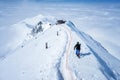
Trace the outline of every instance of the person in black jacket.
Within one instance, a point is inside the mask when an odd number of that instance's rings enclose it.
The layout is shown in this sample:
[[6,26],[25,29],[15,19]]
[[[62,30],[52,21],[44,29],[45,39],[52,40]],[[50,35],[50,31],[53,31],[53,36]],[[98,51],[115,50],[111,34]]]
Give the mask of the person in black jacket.
[[76,48],[76,54],[78,57],[79,59],[80,57],[81,44],[78,42],[77,43],[74,47],[74,51]]

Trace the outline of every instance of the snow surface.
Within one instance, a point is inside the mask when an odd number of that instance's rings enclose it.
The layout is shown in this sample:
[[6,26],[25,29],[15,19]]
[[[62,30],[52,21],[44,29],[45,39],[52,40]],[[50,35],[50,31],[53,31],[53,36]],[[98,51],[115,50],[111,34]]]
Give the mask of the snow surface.
[[[71,21],[67,21],[66,24],[55,25],[56,20],[54,17],[50,16],[44,17],[46,16],[39,15],[38,16],[31,18],[26,19],[8,28],[8,36],[11,37],[5,40],[7,40],[5,46],[2,47],[4,48],[0,50],[1,51],[0,53],[4,53],[5,54],[1,54],[0,69],[0,80],[54,80],[105,80],[119,80],[120,78],[120,60],[115,57],[108,52],[99,42],[95,41],[92,37],[87,34],[83,32],[78,30],[76,26]],[[39,21],[43,21],[43,32],[39,32],[37,35],[33,36],[31,35],[31,31],[34,26],[36,26]],[[81,59],[77,58],[73,49],[73,48],[78,40],[81,44]],[[48,44],[48,49],[45,48],[46,41]],[[57,37],[57,33],[58,31],[58,35]],[[48,25],[51,24],[53,25]]]
[[[9,47],[9,45],[7,45],[7,41],[10,39],[9,33],[10,35],[9,31],[10,25],[14,24],[23,20],[27,18],[28,17],[33,17],[39,14],[45,15],[46,16],[51,15],[49,16],[54,16],[58,19],[60,19],[71,20],[76,26],[79,30],[83,31],[91,36],[96,40],[100,42],[109,52],[110,53],[117,58],[120,59],[120,36],[119,38],[120,30],[120,8],[120,4],[118,3],[85,3],[87,4],[81,3],[39,3],[38,0],[21,0],[23,1],[14,0],[13,2],[9,1],[0,2],[0,38],[3,37],[0,40],[0,51],[3,50],[3,51],[4,52],[0,53],[1,55],[10,51],[6,50],[3,46]],[[11,33],[14,33],[14,30],[11,30]],[[8,33],[8,34],[3,30],[5,30],[5,28]],[[15,33],[13,36],[14,37]],[[5,37],[8,36],[9,36],[9,37]]]

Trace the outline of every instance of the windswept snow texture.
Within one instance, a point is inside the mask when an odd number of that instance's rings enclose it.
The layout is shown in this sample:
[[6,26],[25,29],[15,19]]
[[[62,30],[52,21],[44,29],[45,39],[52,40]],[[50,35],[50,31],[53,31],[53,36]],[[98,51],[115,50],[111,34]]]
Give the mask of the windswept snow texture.
[[[54,17],[50,16],[45,16],[47,17],[40,15],[37,16],[32,18],[28,18],[10,27],[8,32],[11,33],[8,35],[12,35],[7,42],[9,43],[9,47],[4,51],[3,52],[7,54],[2,54],[0,59],[0,80],[54,80],[66,80],[70,79],[83,80],[120,80],[120,60],[115,57],[108,52],[102,45],[87,34],[77,29],[77,28],[73,22],[69,21],[68,21],[64,24],[60,24],[56,25],[56,20]],[[31,34],[31,30],[41,21],[43,22],[42,28],[43,26],[43,31],[42,31],[38,33],[34,36]],[[74,51],[73,48],[78,40],[81,44],[81,54],[80,59],[76,56]],[[46,50],[46,43],[48,44],[48,48]],[[7,46],[5,45],[3,48]],[[8,52],[4,52],[7,51],[8,49]]]

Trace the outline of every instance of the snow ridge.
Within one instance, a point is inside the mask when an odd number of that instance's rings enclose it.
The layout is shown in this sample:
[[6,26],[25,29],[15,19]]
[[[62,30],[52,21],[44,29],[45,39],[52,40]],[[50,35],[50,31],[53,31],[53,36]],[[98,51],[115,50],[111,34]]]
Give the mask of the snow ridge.
[[113,72],[110,68],[106,63],[105,61],[101,59],[102,58],[98,56],[96,52],[94,52],[88,45],[89,48],[93,53],[98,60],[101,65],[100,71],[101,70],[108,80],[111,80],[110,76],[111,77],[116,80],[117,80],[114,73]]
[[96,57],[98,61],[101,65],[100,71],[101,70],[108,80],[120,80],[120,65],[117,64],[120,64],[120,60],[116,59],[114,56],[110,55],[110,54],[100,43],[96,41],[91,37],[83,32],[79,31],[71,21],[68,21],[67,24],[75,33],[76,31],[76,33],[86,44],[93,53],[95,57]]
[[[96,65],[90,66],[90,68],[97,66],[97,68],[92,70],[96,70],[99,69],[100,73],[105,77],[102,80],[106,79],[111,80],[120,80],[120,60],[119,60],[110,54],[99,42],[95,41],[92,37],[87,34],[83,32],[78,30],[76,26],[70,21],[67,21],[66,24],[55,25],[55,21],[56,21],[53,17],[49,17],[47,18],[41,15],[40,15],[30,19],[27,19],[15,25],[14,24],[14,28],[18,30],[20,35],[17,36],[23,36],[21,37],[20,37],[20,41],[16,42],[17,46],[12,46],[16,48],[13,48],[7,55],[3,55],[7,58],[2,61],[1,60],[0,70],[1,68],[1,73],[0,79],[3,80],[9,80],[9,78],[13,80],[19,79],[22,80],[31,79],[39,80],[43,79],[47,80],[51,79],[58,80],[70,80],[74,78],[76,80],[84,80],[85,77],[88,77],[87,80],[90,78],[87,76],[79,76],[82,75],[82,71],[81,69],[83,69],[83,71],[87,72],[87,62],[88,63],[95,63]],[[72,46],[74,43],[76,39],[80,40],[82,45],[82,49],[84,45],[84,49],[85,53],[84,55],[83,53],[80,60],[75,56],[75,57],[70,53],[75,53],[70,49],[74,48]],[[43,21],[43,31],[42,31],[34,36],[30,34],[31,30],[32,29],[37,25],[39,21]],[[83,62],[84,64],[84,60],[86,65],[82,64],[83,65],[74,65],[72,69],[69,65],[68,65],[73,58],[73,62],[78,63],[79,63],[79,61]],[[90,74],[91,78],[99,79],[99,74],[97,74],[97,78],[94,72]],[[45,49],[45,47],[44,43],[46,43],[47,41],[49,45],[49,49]],[[81,58],[85,55],[90,55],[90,57]],[[82,68],[77,72],[76,69],[80,68],[81,66],[86,68]],[[5,56],[7,56],[13,53],[15,53],[9,57]],[[55,34],[59,31],[59,36]],[[24,31],[24,34],[21,34],[21,31]],[[88,48],[89,49],[88,53],[86,53]],[[71,32],[71,31],[75,32],[75,34]],[[89,58],[91,62],[88,62]],[[58,45],[60,46],[56,46],[56,44]],[[33,64],[31,67],[31,63]],[[75,68],[75,70],[71,70]],[[80,70],[81,73],[79,73]],[[83,74],[87,74],[85,73],[83,73]],[[80,75],[76,75],[79,74],[81,74]],[[30,77],[33,76],[33,78]],[[99,64],[98,66],[97,63]],[[91,69],[90,72],[92,71]],[[13,74],[10,73],[12,72]]]

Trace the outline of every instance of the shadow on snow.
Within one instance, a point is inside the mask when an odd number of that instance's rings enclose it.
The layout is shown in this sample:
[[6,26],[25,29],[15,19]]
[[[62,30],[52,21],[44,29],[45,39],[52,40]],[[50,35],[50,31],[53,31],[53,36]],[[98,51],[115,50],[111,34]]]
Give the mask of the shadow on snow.
[[81,53],[80,56],[83,57],[87,56],[91,54],[90,52],[86,53]]

